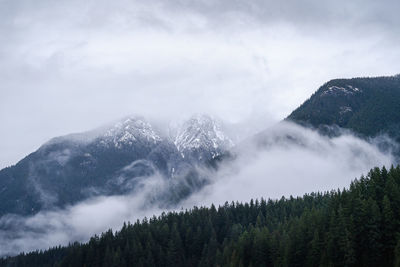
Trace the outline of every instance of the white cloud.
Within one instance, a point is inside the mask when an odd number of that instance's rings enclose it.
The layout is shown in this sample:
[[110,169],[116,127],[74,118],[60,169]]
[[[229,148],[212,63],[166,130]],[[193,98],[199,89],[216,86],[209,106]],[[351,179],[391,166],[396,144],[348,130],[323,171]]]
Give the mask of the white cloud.
[[250,143],[246,145],[244,150],[239,153],[238,159],[228,165],[222,167],[214,183],[186,201],[186,206],[197,205],[223,204],[227,201],[248,201],[252,198],[271,198],[276,199],[282,196],[301,196],[306,193],[315,192],[321,192],[348,187],[351,181],[368,172],[372,167],[390,167],[394,160],[391,154],[380,151],[376,145],[367,142],[347,133],[331,139],[309,129],[288,123],[282,123],[262,134],[262,139],[265,147],[260,149],[260,142],[253,148]]

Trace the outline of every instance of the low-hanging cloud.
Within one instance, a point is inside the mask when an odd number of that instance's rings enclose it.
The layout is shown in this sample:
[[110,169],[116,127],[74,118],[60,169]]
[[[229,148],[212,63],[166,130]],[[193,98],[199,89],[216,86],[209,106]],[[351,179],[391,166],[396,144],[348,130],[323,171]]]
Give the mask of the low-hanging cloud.
[[[349,186],[351,181],[375,166],[389,166],[395,161],[390,151],[390,141],[385,136],[370,141],[366,141],[346,132],[332,138],[321,135],[316,131],[290,123],[281,123],[261,133],[254,139],[249,140],[238,146],[235,159],[223,163],[217,172],[210,171],[208,178],[208,184],[199,191],[194,193],[185,200],[167,209],[160,206],[154,199],[170,190],[171,183],[176,185],[179,181],[167,181],[156,173],[150,177],[135,178],[136,189],[128,195],[120,196],[102,196],[90,199],[62,210],[40,212],[32,217],[21,217],[13,215],[3,216],[0,220],[1,227],[10,229],[0,231],[0,256],[38,249],[45,249],[52,246],[63,245],[76,241],[85,242],[92,236],[110,228],[119,229],[124,221],[133,221],[159,214],[163,211],[185,209],[197,206],[216,204],[223,204],[227,201],[248,201],[252,198],[269,198],[276,199],[282,196],[299,196],[306,193],[336,189]],[[384,141],[385,145],[385,152],[378,148]],[[124,177],[124,181],[130,178]]]
[[377,166],[384,166],[388,167],[396,161],[388,146],[386,151],[381,151],[378,147],[380,143],[392,144],[387,137],[377,138],[372,142],[368,142],[352,135],[349,131],[331,139],[321,135],[316,131],[286,122],[275,126],[263,133],[253,142],[248,142],[241,150],[237,159],[229,164],[222,166],[214,183],[206,187],[186,201],[186,206],[195,205],[199,203],[208,205],[212,203],[222,204],[226,201],[248,201],[252,198],[276,198],[292,196],[300,196],[306,193],[326,191],[348,187],[351,181],[363,174],[367,174],[370,169]]
[[147,202],[150,197],[156,193],[153,191],[162,190],[166,186],[165,181],[158,175],[154,175],[143,180],[138,184],[138,189],[130,194],[121,196],[104,196],[96,197],[66,208],[62,210],[44,211],[29,217],[25,217],[14,215],[6,215],[0,218],[0,256],[11,255],[24,251],[31,251],[39,249],[44,249],[61,244],[65,245],[71,242],[83,242],[95,234],[98,234],[110,228],[119,229],[124,221],[134,221],[138,219],[160,213],[161,210]]

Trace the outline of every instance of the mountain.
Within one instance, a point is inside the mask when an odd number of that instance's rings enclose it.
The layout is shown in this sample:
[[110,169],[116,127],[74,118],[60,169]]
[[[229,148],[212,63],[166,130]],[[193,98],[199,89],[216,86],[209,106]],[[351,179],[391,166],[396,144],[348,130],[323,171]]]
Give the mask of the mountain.
[[386,134],[400,142],[400,75],[395,75],[397,76],[369,78],[337,79],[329,81],[322,86],[307,100],[287,117],[287,120],[315,128],[323,128],[324,125],[337,126],[348,129],[365,137],[374,137],[380,134]]
[[209,116],[203,115],[195,115],[178,127],[175,134],[174,143],[181,154],[183,158],[187,158],[202,161],[208,161],[222,155],[227,151],[233,147],[233,141],[223,132],[221,123]]
[[206,165],[217,156],[223,154],[228,147],[225,143],[233,145],[222,132],[217,122],[207,115],[192,117],[182,124],[174,137],[164,134],[142,117],[132,117],[126,118],[114,124],[91,131],[54,138],[23,159],[14,166],[6,168],[0,171],[0,216],[7,213],[26,214],[33,214],[43,209],[49,209],[57,207],[63,207],[96,195],[106,195],[125,194],[131,192],[146,178],[155,175],[160,176],[167,181],[171,188],[167,189],[158,196],[152,196],[153,201],[159,198],[163,198],[163,203],[175,202],[201,187],[206,182],[207,174],[203,169],[210,166]]

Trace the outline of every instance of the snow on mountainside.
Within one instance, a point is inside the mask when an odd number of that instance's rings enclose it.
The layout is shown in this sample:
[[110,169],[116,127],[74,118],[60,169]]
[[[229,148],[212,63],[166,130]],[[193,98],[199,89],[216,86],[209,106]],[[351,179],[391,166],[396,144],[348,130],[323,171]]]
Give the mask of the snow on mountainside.
[[107,146],[111,144],[116,148],[120,148],[126,145],[131,145],[138,141],[146,141],[151,143],[156,144],[162,140],[161,136],[153,130],[152,126],[147,122],[144,119],[131,117],[117,123],[112,127],[108,129],[102,137],[100,137],[101,141],[99,142],[103,145]]
[[195,115],[185,122],[178,128],[174,138],[174,144],[183,157],[194,157],[200,160],[207,159],[211,159],[216,157],[227,151],[229,149],[234,145],[231,139],[225,135],[219,122],[208,115]]
[[169,135],[164,134],[156,129],[152,124],[141,117],[136,116],[128,117],[113,124],[87,132],[68,135],[54,138],[45,144],[43,147],[57,143],[68,141],[74,143],[94,144],[99,147],[121,149],[139,144],[151,146],[157,145],[162,142],[169,142],[173,144],[183,157],[187,156],[192,153],[201,152],[207,152],[212,159],[234,146],[233,141],[224,132],[222,128],[222,124],[211,116],[202,114],[193,116],[187,120],[181,121],[174,121],[171,125]]
[[154,130],[151,124],[142,117],[132,116],[105,126],[92,130],[86,132],[69,134],[67,135],[53,138],[42,146],[44,148],[51,145],[58,144],[56,143],[70,142],[78,144],[87,145],[92,143],[96,143],[96,145],[104,147],[113,147],[117,149],[120,149],[126,146],[131,146],[139,142],[145,144],[157,144],[163,140],[162,135]]
[[343,87],[337,86],[331,86],[321,93],[321,97],[324,96],[328,96],[335,95],[333,96],[348,95],[352,95],[356,93],[361,93],[362,91],[362,90],[356,87],[354,87],[350,85],[347,85]]

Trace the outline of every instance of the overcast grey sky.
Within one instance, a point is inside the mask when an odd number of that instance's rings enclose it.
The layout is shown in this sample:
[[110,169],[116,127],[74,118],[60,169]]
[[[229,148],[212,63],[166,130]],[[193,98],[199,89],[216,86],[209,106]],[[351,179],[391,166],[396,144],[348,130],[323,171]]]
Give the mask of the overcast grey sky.
[[264,124],[282,119],[307,98],[321,85],[329,79],[341,77],[392,75],[400,72],[400,28],[400,1],[345,0],[327,1],[307,0],[279,1],[211,0],[199,1],[169,0],[127,1],[121,0],[101,1],[36,1],[0,0],[0,167],[13,164],[52,137],[78,131],[87,130],[132,113],[161,118],[174,118],[177,114],[199,112],[212,113],[227,121],[236,122],[256,116]]

